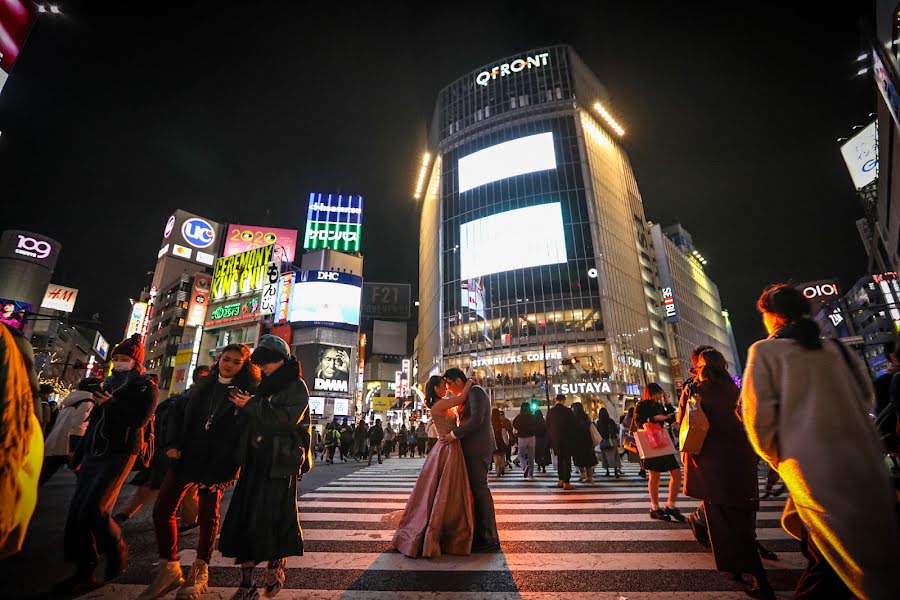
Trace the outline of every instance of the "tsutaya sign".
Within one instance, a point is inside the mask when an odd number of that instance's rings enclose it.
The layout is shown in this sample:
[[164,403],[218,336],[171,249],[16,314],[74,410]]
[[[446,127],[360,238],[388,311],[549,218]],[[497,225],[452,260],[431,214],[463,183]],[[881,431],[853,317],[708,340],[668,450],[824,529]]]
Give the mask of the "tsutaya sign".
[[[474,358],[471,362],[472,367],[486,366],[508,364],[512,364],[526,362],[542,361],[544,358],[544,352],[535,352],[531,353],[483,358]],[[562,359],[562,353],[558,350],[547,351],[546,356],[547,360],[558,360]]]
[[620,382],[601,381],[555,384],[552,385],[554,394],[572,395],[577,394],[603,394],[622,393]]
[[498,76],[502,77],[536,67],[546,66],[548,62],[549,53],[546,52],[524,58],[519,58],[507,63],[495,66],[491,70],[481,72],[476,76],[475,81],[479,86],[487,86],[491,80],[495,80]]

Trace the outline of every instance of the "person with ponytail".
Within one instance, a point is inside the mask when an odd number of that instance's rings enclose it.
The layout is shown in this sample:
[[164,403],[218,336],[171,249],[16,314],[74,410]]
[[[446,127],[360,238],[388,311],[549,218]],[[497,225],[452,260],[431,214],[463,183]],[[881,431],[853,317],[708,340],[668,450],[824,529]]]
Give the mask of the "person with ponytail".
[[[250,348],[243,344],[233,344],[225,347],[208,375],[198,380],[187,395],[173,405],[167,414],[166,439],[162,440],[165,456],[172,466],[164,476],[153,510],[153,520],[160,560],[155,579],[138,598],[144,600],[162,596],[177,588],[176,599],[195,598],[206,591],[208,586],[208,571],[220,520],[220,503],[224,489],[232,484],[237,477],[239,466],[235,451],[248,421],[228,399],[238,392],[254,393],[260,382],[260,369],[250,362]],[[177,512],[184,496],[195,485],[197,486],[199,535],[196,556],[187,577],[183,580],[178,550]]]
[[474,520],[473,497],[470,487],[465,459],[459,440],[445,437],[457,426],[457,414],[453,409],[466,401],[473,382],[469,379],[459,395],[445,398],[448,386],[441,376],[435,375],[425,385],[425,402],[431,413],[432,419],[441,437],[427,457],[409,498],[390,547],[411,558],[436,558],[444,554],[469,555],[472,551]]
[[769,337],[750,346],[741,398],[741,411],[749,440],[756,452],[780,474],[790,493],[781,521],[788,534],[803,542],[809,562],[795,589],[794,598],[855,597],[877,600],[897,597],[896,557],[900,555],[900,531],[894,511],[895,502],[882,459],[878,438],[869,416],[875,398],[868,372],[861,360],[838,341],[820,339],[818,326],[810,317],[810,303],[800,291],[784,283],[766,288],[756,303]]

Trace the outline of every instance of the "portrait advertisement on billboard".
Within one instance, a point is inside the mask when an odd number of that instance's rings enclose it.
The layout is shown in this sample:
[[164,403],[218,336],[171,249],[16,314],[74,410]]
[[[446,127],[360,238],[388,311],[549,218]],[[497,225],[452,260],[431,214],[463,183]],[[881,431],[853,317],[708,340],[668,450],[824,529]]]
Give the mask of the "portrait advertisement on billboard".
[[312,391],[317,392],[331,392],[341,394],[349,394],[349,384],[352,370],[351,347],[326,344],[307,344],[299,347],[299,357],[303,370],[304,378]]
[[276,259],[294,262],[298,230],[236,224],[231,224],[227,227],[223,256],[230,256],[272,244],[276,246]]
[[27,319],[27,315],[32,312],[33,306],[29,303],[10,299],[0,298],[0,323],[3,323],[19,331],[24,332],[26,327]]
[[6,0],[0,3],[0,50],[0,94],[22,49],[30,31],[36,19],[35,3],[25,0]]

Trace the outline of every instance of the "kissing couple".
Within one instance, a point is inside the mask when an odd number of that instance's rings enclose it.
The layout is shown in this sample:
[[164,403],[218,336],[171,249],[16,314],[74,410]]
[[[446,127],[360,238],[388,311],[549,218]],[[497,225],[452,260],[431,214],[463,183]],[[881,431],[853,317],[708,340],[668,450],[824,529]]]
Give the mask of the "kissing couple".
[[494,506],[487,479],[495,442],[490,418],[491,408],[487,392],[457,368],[451,368],[442,376],[431,376],[425,387],[425,400],[439,435],[439,441],[429,453],[407,503],[392,543],[392,548],[411,558],[433,558],[445,554],[468,555],[472,553],[494,552],[500,549]]

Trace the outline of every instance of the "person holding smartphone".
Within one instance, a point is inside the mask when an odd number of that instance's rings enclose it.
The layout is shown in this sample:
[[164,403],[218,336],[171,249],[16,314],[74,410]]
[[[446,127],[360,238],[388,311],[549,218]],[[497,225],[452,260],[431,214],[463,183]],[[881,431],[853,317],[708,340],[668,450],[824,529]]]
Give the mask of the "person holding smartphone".
[[[223,349],[209,376],[197,382],[186,396],[169,410],[164,452],[172,464],[162,483],[153,510],[153,519],[160,559],[157,576],[138,598],[145,599],[156,598],[179,588],[175,598],[195,598],[206,591],[208,584],[208,566],[213,552],[220,519],[219,509],[223,490],[235,480],[239,467],[236,449],[248,421],[230,400],[235,396],[254,392],[260,381],[259,369],[250,361],[250,349],[244,344],[232,344]],[[199,534],[196,558],[187,577],[183,579],[178,553],[177,511],[184,495],[194,485],[198,486],[198,514]]]

